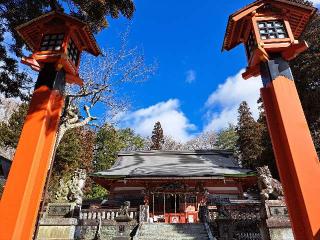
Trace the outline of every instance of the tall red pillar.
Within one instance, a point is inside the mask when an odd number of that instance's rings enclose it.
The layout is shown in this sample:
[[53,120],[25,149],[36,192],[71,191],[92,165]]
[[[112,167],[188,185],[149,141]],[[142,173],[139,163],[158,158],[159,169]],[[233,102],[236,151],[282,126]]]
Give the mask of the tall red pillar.
[[64,73],[54,71],[54,64],[49,64],[40,72],[35,91],[34,91],[18,145],[12,164],[0,204],[0,240],[32,239],[33,234],[47,173],[53,153],[59,121],[64,102],[64,99],[61,91],[65,84]]
[[320,201],[320,184],[316,184],[320,179],[320,164],[302,107],[290,68],[289,64],[280,57],[274,59],[260,64],[261,68],[261,75],[264,86],[261,90],[262,97],[266,113],[267,122],[281,181],[285,194],[285,198],[289,211],[294,235],[297,240],[309,240],[320,239]]

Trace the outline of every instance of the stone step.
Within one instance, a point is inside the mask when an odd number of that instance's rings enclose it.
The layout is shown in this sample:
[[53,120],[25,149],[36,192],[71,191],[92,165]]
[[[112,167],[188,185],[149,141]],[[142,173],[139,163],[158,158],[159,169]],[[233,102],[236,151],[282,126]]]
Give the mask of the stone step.
[[206,230],[204,229],[162,229],[158,228],[160,229],[151,229],[153,230],[147,229],[141,229],[142,231],[151,232],[155,231],[160,232],[158,231],[167,232],[180,232],[184,233],[186,232],[190,233],[197,232],[206,232]]
[[[192,235],[186,234],[161,234],[155,233],[159,236],[158,237],[163,238],[169,239],[176,238],[196,238],[194,237],[202,238],[206,238],[209,236],[206,234],[196,234]],[[154,235],[156,234],[148,234],[146,235],[142,234],[138,236],[141,237],[145,237],[150,238],[157,237],[157,236]]]
[[207,240],[210,238],[206,237],[181,237],[171,238],[167,239],[169,238],[157,237],[154,236],[150,237],[139,237],[139,240],[170,240],[168,239],[173,240]]
[[[166,235],[175,233],[176,234],[185,234],[192,235],[203,234],[207,234],[207,232],[205,231],[165,231],[159,230],[161,231],[156,231],[158,233],[164,234]],[[140,229],[140,233],[146,234],[144,235],[151,233],[152,235],[155,231],[146,231],[142,230],[142,232]]]
[[138,240],[143,239],[164,239],[168,240],[175,239],[204,239],[208,240],[208,236],[172,236],[170,237],[158,235],[156,236],[139,236]]
[[[204,230],[199,231],[185,230],[177,230],[165,231],[162,229],[157,230],[156,232],[164,234],[171,233],[186,234],[197,234],[206,233],[206,231]],[[148,233],[152,233],[156,231],[140,230],[141,232]]]
[[148,226],[152,227],[156,226],[167,227],[173,227],[186,228],[190,228],[190,227],[194,228],[203,227],[203,225],[202,224],[192,225],[173,224],[175,225],[168,224],[164,225],[165,224],[150,223],[152,224],[146,224],[143,226]]
[[175,224],[155,223],[152,224],[143,224],[140,230],[139,235],[139,239],[144,240],[180,240],[184,239],[185,240],[208,240],[208,236],[204,224]]
[[199,229],[191,228],[141,228],[142,231],[160,231],[158,230],[167,231],[186,231],[190,232],[197,231],[195,232],[202,231],[206,231],[206,229],[204,228],[197,228]]
[[167,224],[166,225],[160,224],[154,223],[156,224],[149,224],[143,225],[143,228],[155,228],[172,229],[203,229],[204,227],[205,226],[201,224],[193,225],[185,225],[177,224],[173,225]]
[[[167,231],[168,232],[161,231],[157,231],[158,234],[166,235],[179,234],[195,235],[204,234],[208,234],[204,231],[198,232],[194,232],[178,231],[180,232],[170,231],[171,232]],[[141,234],[145,235],[149,235],[154,233],[155,232],[145,231],[141,231]]]
[[142,227],[147,228],[156,228],[171,229],[191,229],[189,228],[196,229],[201,229],[205,227],[203,225],[197,226],[174,226],[176,225],[170,226],[153,224],[148,224],[150,225],[145,225]]

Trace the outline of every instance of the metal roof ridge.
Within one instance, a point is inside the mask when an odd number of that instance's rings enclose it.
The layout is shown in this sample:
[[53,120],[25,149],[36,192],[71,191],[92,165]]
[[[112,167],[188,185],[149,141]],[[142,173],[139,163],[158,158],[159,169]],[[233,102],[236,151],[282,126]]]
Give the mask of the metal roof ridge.
[[144,155],[210,155],[223,154],[227,154],[232,155],[234,151],[230,150],[226,149],[226,150],[213,149],[211,150],[192,150],[194,151],[189,150],[185,151],[169,150],[157,150],[137,151],[130,151],[126,152],[126,151],[121,152],[121,150],[118,154],[119,158],[121,156],[125,156]]

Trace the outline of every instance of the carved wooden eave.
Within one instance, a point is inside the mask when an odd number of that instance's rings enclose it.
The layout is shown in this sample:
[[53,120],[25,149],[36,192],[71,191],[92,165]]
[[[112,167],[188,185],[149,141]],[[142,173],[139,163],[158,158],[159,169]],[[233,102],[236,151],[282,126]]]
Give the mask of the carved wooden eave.
[[228,51],[235,47],[243,41],[243,37],[247,31],[246,26],[248,26],[250,20],[252,15],[262,13],[269,9],[274,10],[276,9],[275,13],[285,16],[289,20],[293,35],[295,39],[299,39],[307,24],[311,17],[316,13],[317,9],[313,7],[301,4],[286,0],[258,0],[253,3],[248,5],[229,16],[226,32],[223,43],[222,50],[226,50]]

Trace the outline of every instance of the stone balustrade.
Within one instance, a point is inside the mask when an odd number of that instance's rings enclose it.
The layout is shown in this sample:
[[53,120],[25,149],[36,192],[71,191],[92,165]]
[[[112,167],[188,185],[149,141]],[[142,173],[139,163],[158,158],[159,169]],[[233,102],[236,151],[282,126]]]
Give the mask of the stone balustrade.
[[[82,220],[100,220],[98,219],[105,220],[115,220],[113,219],[119,215],[119,213],[120,209],[82,209],[80,212],[79,218]],[[128,213],[131,218],[136,220],[138,217],[138,209],[136,208],[129,208],[129,209]]]

